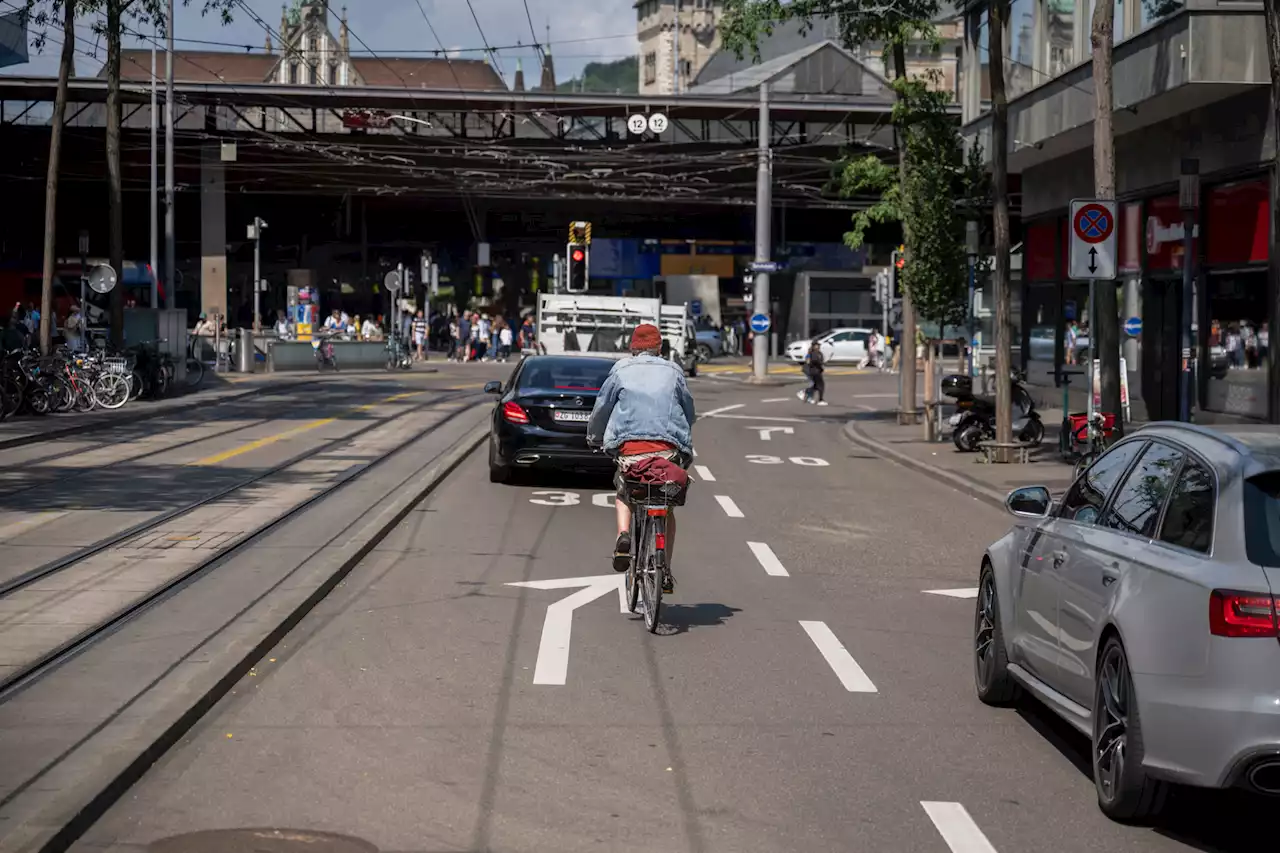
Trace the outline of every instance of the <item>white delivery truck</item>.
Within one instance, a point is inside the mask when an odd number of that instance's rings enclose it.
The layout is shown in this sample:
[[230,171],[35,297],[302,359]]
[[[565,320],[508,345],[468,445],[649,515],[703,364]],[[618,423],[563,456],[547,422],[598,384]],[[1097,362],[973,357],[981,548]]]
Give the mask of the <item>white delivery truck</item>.
[[689,375],[696,375],[696,359],[692,358],[694,333],[687,305],[665,306],[657,298],[601,296],[570,294],[540,294],[536,319],[540,351],[545,354],[585,352],[629,354],[630,333],[640,323],[649,323],[658,326],[670,348],[671,358],[682,366]]

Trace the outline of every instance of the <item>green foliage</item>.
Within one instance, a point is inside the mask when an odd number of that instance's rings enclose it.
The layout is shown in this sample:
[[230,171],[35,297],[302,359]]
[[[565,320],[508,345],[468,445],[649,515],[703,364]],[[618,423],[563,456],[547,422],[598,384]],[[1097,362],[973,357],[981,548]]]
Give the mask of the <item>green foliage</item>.
[[927,79],[895,80],[894,87],[899,97],[892,114],[907,164],[901,178],[898,166],[871,154],[853,157],[840,164],[836,187],[843,197],[879,195],[871,206],[854,214],[845,242],[854,249],[863,245],[867,231],[872,225],[900,221],[909,237],[908,258],[899,279],[922,318],[931,323],[952,324],[962,321],[966,312],[967,290],[966,221],[981,217],[988,192],[981,154],[975,147],[965,158],[958,126],[945,110],[950,100],[949,94],[929,88]]
[[634,94],[638,92],[638,57],[633,56],[606,63],[592,62],[587,64],[579,77],[557,84],[557,91],[572,91],[627,94]]
[[726,0],[719,28],[724,49],[733,51],[739,59],[749,54],[756,60],[760,59],[759,40],[761,36],[770,36],[778,25],[797,20],[805,30],[812,27],[814,19],[832,17],[837,21],[842,45],[847,48],[858,47],[867,42],[902,43],[913,37],[932,36],[931,22],[939,15],[939,0],[784,0]]

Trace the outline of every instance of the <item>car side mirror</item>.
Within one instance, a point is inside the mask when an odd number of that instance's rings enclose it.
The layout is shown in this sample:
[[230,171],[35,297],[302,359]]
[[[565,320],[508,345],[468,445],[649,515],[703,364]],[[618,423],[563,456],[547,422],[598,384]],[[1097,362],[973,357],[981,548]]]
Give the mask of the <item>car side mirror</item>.
[[490,394],[501,394],[503,386],[501,381],[488,381],[483,387],[483,393]]
[[1028,518],[1043,518],[1048,515],[1052,504],[1052,499],[1049,490],[1043,486],[1030,486],[1016,489],[1010,492],[1006,500],[1006,507],[1014,516]]

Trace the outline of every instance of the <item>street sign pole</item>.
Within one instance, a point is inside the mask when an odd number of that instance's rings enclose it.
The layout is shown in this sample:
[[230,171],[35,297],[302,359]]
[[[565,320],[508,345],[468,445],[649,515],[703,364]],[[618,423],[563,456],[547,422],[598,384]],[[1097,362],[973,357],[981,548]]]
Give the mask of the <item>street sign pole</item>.
[[1089,453],[1094,451],[1092,421],[1095,408],[1094,403],[1095,363],[1096,317],[1096,280],[1090,279],[1088,294],[1088,310],[1087,314],[1089,327],[1088,338],[1089,342],[1087,353],[1087,407],[1086,431]]
[[[756,231],[755,260],[762,263],[771,259],[771,137],[767,83],[761,83],[759,90],[760,94],[758,128],[759,133],[756,204]],[[752,342],[752,359],[753,365],[752,382],[766,382],[768,374],[769,337],[756,334]],[[769,273],[757,272],[754,281],[754,296],[753,315],[770,315]]]
[[[1068,267],[1068,279],[1089,282],[1087,317],[1089,329],[1086,376],[1087,384],[1087,417],[1091,424],[1094,411],[1094,385],[1097,373],[1095,366],[1097,326],[1096,286],[1099,281],[1111,286],[1116,277],[1117,223],[1115,201],[1106,199],[1074,199],[1070,204]],[[1090,450],[1093,450],[1092,429],[1086,429]]]

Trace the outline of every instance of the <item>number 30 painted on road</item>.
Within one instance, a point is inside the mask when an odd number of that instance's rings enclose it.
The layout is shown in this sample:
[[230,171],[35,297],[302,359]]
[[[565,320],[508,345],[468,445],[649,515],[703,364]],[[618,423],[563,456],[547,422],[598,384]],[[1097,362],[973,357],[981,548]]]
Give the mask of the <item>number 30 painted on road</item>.
[[[826,467],[830,464],[825,460],[814,457],[808,457],[799,456],[795,457],[790,457],[789,461],[794,464],[806,467]],[[784,464],[784,460],[780,457],[765,455],[747,455],[746,459],[750,462],[757,464],[775,465],[780,464]]]
[[[581,493],[562,491],[551,491],[543,490],[533,492],[534,497],[529,498],[531,503],[545,506],[560,507],[580,505]],[[592,494],[592,504],[597,507],[610,508],[614,506],[615,494],[605,492]]]

